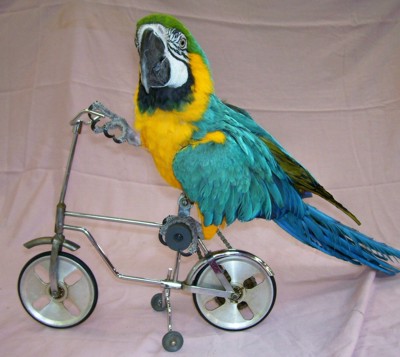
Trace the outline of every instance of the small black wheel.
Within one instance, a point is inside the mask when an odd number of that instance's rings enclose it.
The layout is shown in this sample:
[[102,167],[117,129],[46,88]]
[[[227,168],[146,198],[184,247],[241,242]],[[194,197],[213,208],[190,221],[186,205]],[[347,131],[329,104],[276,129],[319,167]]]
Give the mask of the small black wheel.
[[18,284],[18,291],[21,303],[29,315],[37,321],[49,327],[56,328],[68,328],[79,324],[86,320],[92,313],[96,305],[98,297],[98,290],[95,278],[88,266],[77,257],[67,253],[59,252],[58,280],[58,284],[60,288],[60,296],[54,297],[51,295],[49,276],[50,258],[50,252],[46,252],[33,257],[23,268],[20,274]]
[[166,305],[164,302],[164,298],[162,293],[158,293],[154,295],[151,300],[151,305],[154,310],[158,312],[165,311],[166,309]]
[[[165,240],[164,239],[163,235],[160,232],[159,235],[159,239],[160,243],[161,243],[165,246],[167,246],[167,244]],[[162,224],[163,225],[165,225],[168,221],[168,217],[167,217],[163,219]]]
[[179,332],[175,331],[169,331],[169,332],[165,334],[162,340],[162,344],[164,349],[169,352],[175,352],[181,349],[183,345],[184,339],[183,341],[183,337]]

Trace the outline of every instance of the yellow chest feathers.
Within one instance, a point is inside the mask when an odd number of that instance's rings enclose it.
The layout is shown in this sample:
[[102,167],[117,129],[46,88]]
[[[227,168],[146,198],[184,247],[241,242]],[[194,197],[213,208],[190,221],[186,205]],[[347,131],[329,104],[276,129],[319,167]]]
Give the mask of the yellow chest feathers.
[[196,128],[194,123],[202,119],[204,113],[207,109],[211,93],[213,92],[213,86],[210,73],[200,56],[196,54],[189,54],[190,67],[196,83],[192,86],[193,101],[185,106],[182,110],[176,111],[164,111],[158,108],[150,114],[140,112],[137,102],[138,98],[138,91],[135,96],[135,127],[140,133],[143,146],[148,150],[153,157],[156,166],[162,177],[171,185],[181,190],[181,186],[174,176],[172,169],[173,160],[177,152],[183,147],[188,145]]
[[180,122],[177,118],[174,120],[167,120],[161,117],[151,119],[151,125],[147,125],[143,127],[141,132],[142,144],[150,153],[161,176],[171,185],[181,190],[181,186],[176,179],[172,169],[173,160],[176,154],[180,149],[188,144],[192,136],[194,128],[190,123]]

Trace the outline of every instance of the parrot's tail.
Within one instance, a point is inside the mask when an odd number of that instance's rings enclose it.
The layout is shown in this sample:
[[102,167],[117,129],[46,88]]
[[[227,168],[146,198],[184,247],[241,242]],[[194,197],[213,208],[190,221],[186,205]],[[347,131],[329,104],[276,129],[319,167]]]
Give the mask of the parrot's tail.
[[389,263],[400,259],[400,251],[385,244],[377,241],[351,228],[344,225],[332,218],[326,215],[312,206],[306,204],[306,212],[303,218],[298,218],[293,213],[288,213],[279,218],[274,220],[278,225],[290,234],[302,242],[330,255],[358,265],[363,264],[377,270],[381,271],[389,275],[393,275],[400,272],[400,269],[395,267]]

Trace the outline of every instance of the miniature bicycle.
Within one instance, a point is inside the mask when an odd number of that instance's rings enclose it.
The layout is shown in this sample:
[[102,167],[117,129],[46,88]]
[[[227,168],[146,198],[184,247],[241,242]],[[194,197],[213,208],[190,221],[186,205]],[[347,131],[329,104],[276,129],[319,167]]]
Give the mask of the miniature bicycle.
[[[167,311],[168,332],[163,336],[162,343],[164,349],[171,352],[177,351],[183,346],[183,336],[172,328],[172,312],[170,294],[171,288],[192,293],[195,306],[200,315],[210,324],[222,329],[236,331],[250,328],[261,322],[272,310],[276,296],[276,286],[272,270],[266,263],[253,254],[232,248],[221,232],[217,232],[227,249],[212,252],[206,248],[200,223],[190,216],[191,203],[185,195],[181,194],[178,203],[178,214],[168,216],[160,223],[69,211],[66,209],[65,198],[79,135],[84,125],[90,125],[95,133],[103,133],[118,143],[125,142],[135,145],[140,145],[140,140],[124,119],[111,112],[99,102],[94,102],[89,108],[81,111],[71,122],[73,129],[73,136],[60,196],[56,209],[55,235],[37,238],[26,242],[24,246],[29,249],[39,245],[47,244],[51,245],[51,250],[37,255],[27,262],[21,271],[18,282],[18,292],[22,305],[30,316],[42,324],[54,328],[66,328],[78,325],[89,317],[97,304],[98,294],[96,279],[89,267],[81,260],[72,254],[64,252],[64,248],[73,251],[80,249],[79,245],[65,238],[64,231],[74,231],[82,233],[90,242],[114,275],[119,279],[149,284],[161,287],[163,292],[155,294],[151,300],[151,307],[157,311]],[[158,280],[121,274],[117,270],[89,231],[82,226],[71,225],[64,222],[69,217],[143,226],[158,229],[160,242],[176,252],[176,256],[174,268],[169,268],[167,278]],[[178,278],[181,258],[197,254],[199,259],[183,281]],[[121,130],[121,135],[117,137],[109,132],[117,128]],[[104,119],[112,119],[101,126],[99,121]],[[85,114],[90,118],[85,121],[80,118]]]

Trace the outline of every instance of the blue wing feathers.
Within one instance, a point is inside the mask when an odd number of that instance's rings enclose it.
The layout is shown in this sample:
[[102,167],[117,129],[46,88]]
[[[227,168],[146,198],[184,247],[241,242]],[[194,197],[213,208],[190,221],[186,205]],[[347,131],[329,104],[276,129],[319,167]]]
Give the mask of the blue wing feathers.
[[[235,220],[248,221],[260,216],[271,218],[280,213],[280,209],[290,201],[301,201],[300,197],[290,184],[282,185],[281,181],[286,178],[281,174],[282,179],[278,179],[271,169],[275,164],[273,157],[260,141],[261,150],[251,149],[259,156],[258,160],[248,160],[249,156],[233,140],[227,140],[224,145],[211,142],[184,148],[175,157],[173,164],[174,173],[190,199],[198,203],[200,209],[204,216],[206,225],[213,224],[220,225],[224,218],[229,225]],[[252,143],[243,140],[250,150]],[[209,160],[210,156],[214,160]],[[278,166],[275,171],[279,171]]]
[[[355,264],[364,264],[390,275],[400,272],[400,270],[387,262],[393,259],[400,259],[400,251],[377,241],[335,220],[302,201],[308,188],[303,189],[301,181],[296,184],[292,180],[301,180],[303,176],[312,184],[319,185],[299,163],[299,176],[291,177],[280,165],[274,154],[288,155],[288,165],[296,170],[297,162],[289,156],[276,140],[255,123],[248,114],[226,106],[212,95],[210,107],[204,119],[198,123],[198,129],[193,136],[194,144],[181,149],[174,158],[173,167],[174,173],[189,198],[198,204],[206,226],[213,224],[218,226],[225,220],[228,225],[236,220],[249,221],[255,218],[272,219],[290,234],[302,242],[328,254]],[[226,135],[226,143],[203,142],[196,144],[196,140],[201,140],[208,132],[221,131]],[[345,208],[335,201],[329,193],[322,191],[330,195],[325,197],[347,213]],[[318,190],[324,190],[322,186],[315,186]]]

